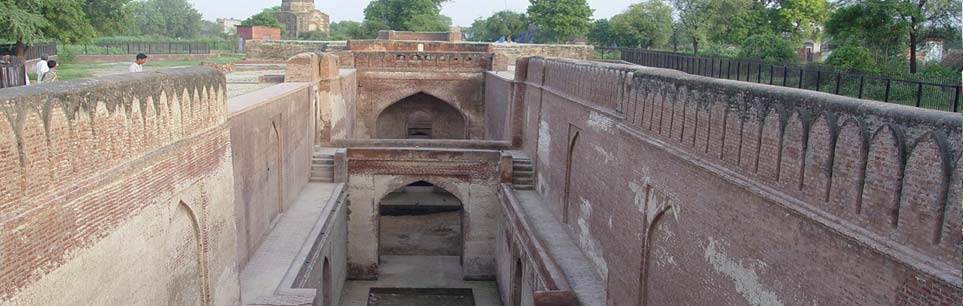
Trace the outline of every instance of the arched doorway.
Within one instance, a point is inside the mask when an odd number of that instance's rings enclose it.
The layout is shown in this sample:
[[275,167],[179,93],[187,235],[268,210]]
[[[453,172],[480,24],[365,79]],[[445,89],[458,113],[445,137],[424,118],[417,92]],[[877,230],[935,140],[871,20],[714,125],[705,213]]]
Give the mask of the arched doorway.
[[386,195],[379,203],[379,256],[461,256],[463,244],[462,228],[463,214],[463,205],[459,199],[446,190],[424,181],[419,181],[400,188]]
[[332,287],[332,281],[330,264],[328,258],[325,258],[323,263],[322,274],[321,293],[322,301],[321,305],[326,306],[333,306]]
[[513,275],[511,279],[511,301],[509,306],[521,306],[522,289],[523,277],[523,267],[522,262],[519,257],[515,262],[513,269]]
[[459,110],[439,98],[423,93],[417,93],[396,102],[382,111],[379,115],[376,124],[376,137],[380,139],[468,139],[466,118]]

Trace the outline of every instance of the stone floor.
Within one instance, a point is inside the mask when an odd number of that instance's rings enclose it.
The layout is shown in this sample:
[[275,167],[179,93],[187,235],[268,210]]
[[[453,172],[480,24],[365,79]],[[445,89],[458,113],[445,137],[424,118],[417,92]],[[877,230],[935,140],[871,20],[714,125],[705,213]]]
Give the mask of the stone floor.
[[332,183],[308,183],[298,196],[295,203],[280,217],[275,226],[259,247],[248,263],[241,271],[241,277],[242,305],[247,305],[262,299],[267,299],[273,295],[307,239],[312,239],[310,229],[318,222],[324,207],[329,201],[337,185]]
[[462,276],[460,258],[453,256],[382,256],[380,267],[381,273],[378,281],[347,281],[342,296],[342,306],[367,306],[369,292],[371,288],[471,288],[474,296],[476,306],[497,306],[501,305],[495,281],[463,281]]

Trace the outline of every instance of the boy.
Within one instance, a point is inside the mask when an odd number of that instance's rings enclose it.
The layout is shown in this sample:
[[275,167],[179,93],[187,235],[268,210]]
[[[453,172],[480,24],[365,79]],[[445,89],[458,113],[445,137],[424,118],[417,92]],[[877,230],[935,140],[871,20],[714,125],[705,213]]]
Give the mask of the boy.
[[134,63],[129,66],[129,72],[132,73],[142,72],[143,70],[143,65],[146,63],[147,59],[147,55],[143,54],[144,53],[139,53],[136,57],[136,59]]
[[42,83],[46,83],[54,81],[57,81],[58,78],[56,72],[57,62],[54,60],[49,60],[48,62],[47,60],[48,71],[44,73],[40,79]]

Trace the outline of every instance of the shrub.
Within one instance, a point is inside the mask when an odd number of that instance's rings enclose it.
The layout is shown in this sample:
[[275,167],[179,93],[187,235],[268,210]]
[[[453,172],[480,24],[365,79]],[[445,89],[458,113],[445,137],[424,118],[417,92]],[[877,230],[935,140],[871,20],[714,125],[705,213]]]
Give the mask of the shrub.
[[797,62],[796,54],[794,49],[787,41],[776,35],[772,34],[759,34],[751,36],[746,39],[742,46],[739,57],[755,59],[771,62]]
[[863,47],[850,45],[847,45],[836,49],[830,54],[825,63],[840,69],[847,70],[877,71],[876,66],[869,50]]

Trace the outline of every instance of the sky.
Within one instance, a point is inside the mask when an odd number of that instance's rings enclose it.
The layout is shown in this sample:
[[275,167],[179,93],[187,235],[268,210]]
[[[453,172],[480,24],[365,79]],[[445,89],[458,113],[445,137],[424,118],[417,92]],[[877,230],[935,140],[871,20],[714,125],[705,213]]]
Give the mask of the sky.
[[[519,12],[524,12],[529,4],[528,0],[451,0],[443,5],[442,14],[453,18],[453,25],[468,26],[477,18],[489,16],[498,11],[507,9]],[[226,17],[244,19],[267,7],[280,5],[281,0],[190,0],[203,15],[205,19],[210,20]],[[316,0],[317,8],[331,17],[331,21],[354,20],[360,22],[363,18],[363,10],[371,0]],[[630,4],[638,2],[638,0],[587,0],[589,4],[595,11],[594,18],[608,18],[626,9]]]

